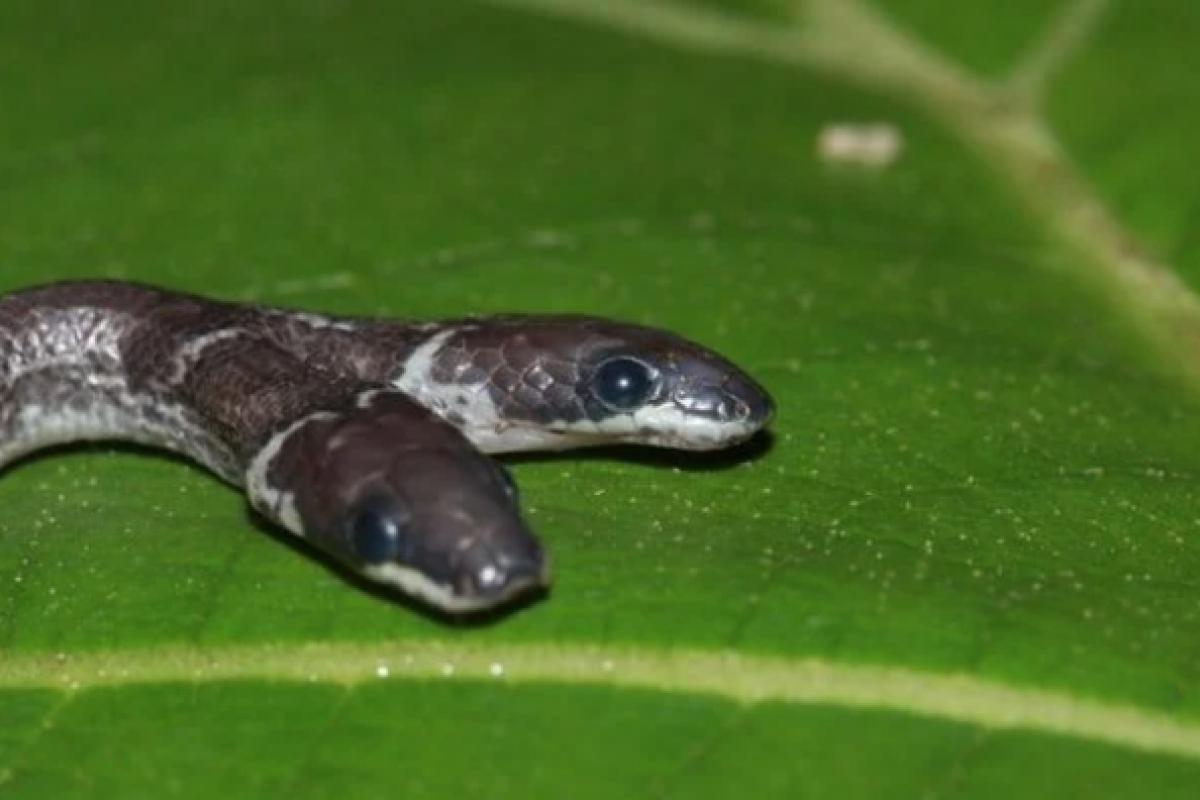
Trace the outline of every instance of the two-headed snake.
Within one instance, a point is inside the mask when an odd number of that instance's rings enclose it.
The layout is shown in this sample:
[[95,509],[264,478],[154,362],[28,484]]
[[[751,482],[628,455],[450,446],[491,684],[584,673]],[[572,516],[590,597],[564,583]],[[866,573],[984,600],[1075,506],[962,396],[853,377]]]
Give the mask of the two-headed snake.
[[180,452],[245,490],[254,509],[361,575],[399,589],[447,612],[486,610],[548,581],[547,558],[520,516],[515,488],[507,470],[483,454],[626,442],[695,450],[716,449],[744,441],[765,425],[773,413],[770,397],[754,380],[723,358],[696,344],[662,330],[582,316],[498,316],[434,322],[347,318],[213,300],[132,283],[94,281],[54,284],[0,296],[0,466],[46,446],[82,440],[128,440]]

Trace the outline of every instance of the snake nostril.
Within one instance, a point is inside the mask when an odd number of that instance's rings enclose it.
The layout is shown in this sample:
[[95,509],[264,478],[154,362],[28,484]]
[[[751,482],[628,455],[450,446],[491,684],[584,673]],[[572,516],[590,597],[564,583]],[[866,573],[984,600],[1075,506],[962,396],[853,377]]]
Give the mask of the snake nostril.
[[705,417],[720,422],[740,422],[757,419],[762,414],[757,393],[746,391],[738,391],[738,387],[721,387],[709,386],[695,389],[679,396],[678,401],[680,407],[688,413]]
[[733,405],[732,418],[740,422],[746,422],[761,425],[770,420],[774,411],[772,398],[752,379],[743,376],[733,378],[727,381],[724,388]]
[[524,589],[542,585],[546,582],[546,563],[540,547],[514,546],[510,548],[497,549],[481,543],[465,553],[460,581],[461,590],[465,593],[488,597],[496,597],[517,593]]
[[476,571],[474,578],[475,585],[480,592],[485,593],[491,593],[503,587],[507,581],[507,578],[504,571],[500,569],[497,565],[489,563],[484,565]]

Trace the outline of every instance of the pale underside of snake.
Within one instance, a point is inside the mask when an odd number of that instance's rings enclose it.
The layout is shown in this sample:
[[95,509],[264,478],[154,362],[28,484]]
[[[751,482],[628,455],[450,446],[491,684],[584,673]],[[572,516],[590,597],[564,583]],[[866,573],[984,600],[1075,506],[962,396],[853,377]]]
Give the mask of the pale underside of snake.
[[745,442],[773,415],[771,398],[750,376],[709,350],[663,330],[582,316],[505,316],[424,322],[339,317],[209,299],[126,282],[91,281],[53,284],[0,296],[0,468],[35,450],[80,440],[126,440],[183,453],[246,492],[254,509],[352,571],[451,613],[489,609],[549,582],[548,558],[520,515],[515,487],[505,468],[484,454],[629,442],[700,451]]

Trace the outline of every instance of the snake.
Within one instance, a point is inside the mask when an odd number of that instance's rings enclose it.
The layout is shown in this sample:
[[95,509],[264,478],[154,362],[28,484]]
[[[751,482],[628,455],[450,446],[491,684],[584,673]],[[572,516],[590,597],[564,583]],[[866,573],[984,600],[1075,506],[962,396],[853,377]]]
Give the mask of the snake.
[[753,437],[773,417],[774,401],[756,380],[714,351],[666,330],[590,316],[510,314],[427,321],[334,315],[205,297],[125,280],[55,282],[0,295],[0,469],[38,450],[81,441],[127,441],[180,454],[244,491],[252,509],[347,570],[440,612],[456,614],[492,610],[550,584],[550,559],[522,515],[516,483],[494,454],[626,443],[698,451],[730,447]]

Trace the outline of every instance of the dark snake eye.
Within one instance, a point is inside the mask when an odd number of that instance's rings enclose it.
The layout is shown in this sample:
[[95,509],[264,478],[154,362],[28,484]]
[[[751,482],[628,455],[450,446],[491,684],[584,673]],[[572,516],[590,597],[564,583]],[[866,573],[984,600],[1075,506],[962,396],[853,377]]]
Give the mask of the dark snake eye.
[[598,399],[605,405],[614,410],[629,411],[641,406],[649,397],[654,387],[654,376],[650,367],[639,360],[627,357],[615,357],[604,362],[598,367],[593,378],[593,389]]
[[363,506],[352,519],[350,531],[351,543],[355,554],[367,564],[378,564],[393,560],[400,554],[404,544],[405,520],[386,505],[377,503],[370,503]]

